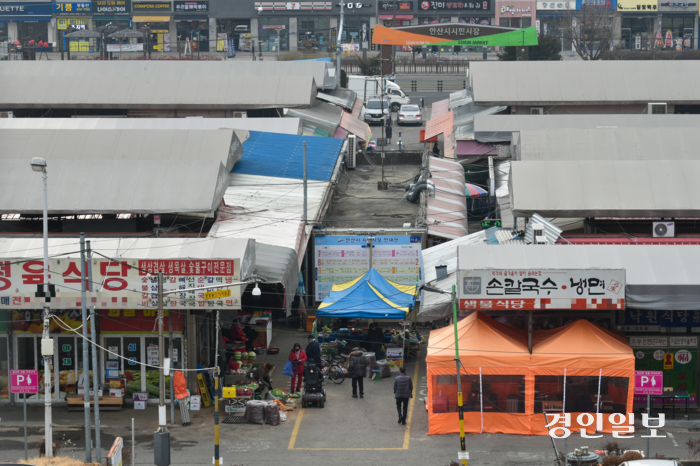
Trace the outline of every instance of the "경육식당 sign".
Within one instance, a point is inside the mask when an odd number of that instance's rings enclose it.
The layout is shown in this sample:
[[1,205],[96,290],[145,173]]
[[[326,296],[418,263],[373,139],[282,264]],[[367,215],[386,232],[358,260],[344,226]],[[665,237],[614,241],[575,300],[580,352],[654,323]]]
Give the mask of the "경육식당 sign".
[[635,371],[635,395],[659,395],[663,394],[663,371]]
[[479,270],[459,270],[459,288],[460,308],[464,310],[492,310],[515,309],[529,310],[542,309],[585,309],[608,310],[624,309],[625,287],[625,271],[614,269],[591,269],[521,270],[479,269]]

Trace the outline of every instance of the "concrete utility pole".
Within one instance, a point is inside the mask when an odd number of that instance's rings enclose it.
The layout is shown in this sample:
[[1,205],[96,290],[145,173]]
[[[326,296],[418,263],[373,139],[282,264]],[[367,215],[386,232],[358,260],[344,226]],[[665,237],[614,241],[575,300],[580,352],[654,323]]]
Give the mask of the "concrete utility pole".
[[[101,463],[101,448],[100,425],[99,398],[99,394],[97,388],[99,386],[98,379],[98,363],[97,348],[95,342],[97,338],[97,323],[94,306],[90,306],[91,324],[92,356],[93,378],[93,386],[95,387],[94,396],[95,435],[96,462]],[[92,283],[92,255],[90,241],[86,241],[88,277],[88,283]]]
[[85,233],[81,231],[80,236],[81,290],[81,305],[82,325],[83,347],[83,366],[82,375],[84,395],[85,441],[86,463],[92,463],[91,436],[90,405],[90,398],[89,353],[87,325],[86,287],[86,277],[87,273],[86,268],[85,243]]
[[166,424],[165,397],[165,384],[164,361],[164,350],[165,346],[164,337],[164,326],[163,321],[164,317],[163,290],[164,283],[163,276],[163,271],[157,272],[158,282],[158,322],[159,344],[159,393],[159,432],[167,432]]
[[342,44],[342,35],[344,23],[344,0],[341,0],[340,5],[340,20],[338,30],[338,34],[336,40],[336,86],[340,87],[341,64]]

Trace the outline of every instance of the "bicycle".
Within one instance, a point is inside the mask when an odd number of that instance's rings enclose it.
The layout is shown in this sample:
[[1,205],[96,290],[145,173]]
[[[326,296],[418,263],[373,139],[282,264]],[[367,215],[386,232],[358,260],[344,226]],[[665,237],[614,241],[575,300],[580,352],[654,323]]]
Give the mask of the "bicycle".
[[341,384],[344,382],[347,372],[345,365],[341,358],[336,356],[330,357],[326,355],[322,356],[323,366],[323,372],[326,377],[330,379],[333,383],[337,384]]

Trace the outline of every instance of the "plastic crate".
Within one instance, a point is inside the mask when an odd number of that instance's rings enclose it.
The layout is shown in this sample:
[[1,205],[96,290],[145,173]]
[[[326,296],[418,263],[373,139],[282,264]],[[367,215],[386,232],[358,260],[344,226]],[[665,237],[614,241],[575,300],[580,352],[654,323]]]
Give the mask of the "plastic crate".
[[309,316],[307,317],[306,326],[306,330],[307,332],[311,332],[312,331],[314,322],[315,322],[316,318],[315,316]]

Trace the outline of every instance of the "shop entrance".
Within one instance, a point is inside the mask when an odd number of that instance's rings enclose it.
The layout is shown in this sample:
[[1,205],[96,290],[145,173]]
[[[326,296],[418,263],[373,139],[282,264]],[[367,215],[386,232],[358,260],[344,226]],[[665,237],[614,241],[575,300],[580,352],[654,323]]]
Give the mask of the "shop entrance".
[[[107,360],[114,361],[118,365],[119,377],[126,377],[126,400],[132,399],[133,392],[149,392],[149,399],[157,399],[160,393],[159,374],[159,354],[158,337],[149,335],[110,335],[102,336],[102,346],[110,352],[102,351],[101,363],[104,368]],[[182,342],[180,334],[174,337],[172,369],[182,369],[183,365]],[[165,340],[165,357],[168,355],[170,340],[166,335]],[[166,375],[166,385],[165,390],[166,396],[169,400],[169,377]],[[104,370],[100,376],[103,383],[106,375]],[[116,357],[113,353],[119,354]]]
[[48,41],[48,23],[30,22],[21,22],[17,24],[18,35],[18,39],[22,44],[25,40],[29,41],[31,40],[40,41]]

